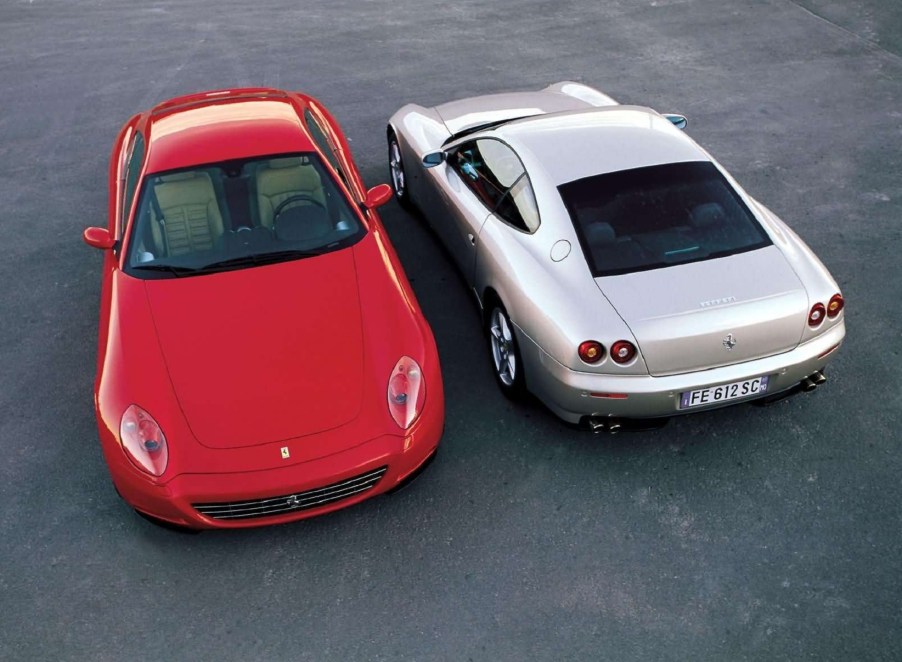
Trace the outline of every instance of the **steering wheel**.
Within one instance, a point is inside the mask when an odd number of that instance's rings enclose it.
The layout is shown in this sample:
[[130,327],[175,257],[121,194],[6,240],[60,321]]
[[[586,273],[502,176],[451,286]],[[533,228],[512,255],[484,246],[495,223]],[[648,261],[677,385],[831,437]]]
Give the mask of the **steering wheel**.
[[295,203],[304,202],[312,204],[324,210],[326,209],[325,204],[308,194],[298,193],[290,196],[276,206],[273,212],[273,225],[275,225],[279,215],[290,205]]

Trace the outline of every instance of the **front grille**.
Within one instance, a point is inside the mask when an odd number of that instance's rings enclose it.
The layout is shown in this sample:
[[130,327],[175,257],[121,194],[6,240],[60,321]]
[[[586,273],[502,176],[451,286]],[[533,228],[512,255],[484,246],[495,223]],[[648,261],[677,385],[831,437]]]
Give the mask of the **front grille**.
[[343,481],[298,493],[245,501],[193,504],[194,508],[207,517],[222,520],[230,520],[268,517],[306,510],[319,507],[363,493],[373,488],[387,471],[387,465]]

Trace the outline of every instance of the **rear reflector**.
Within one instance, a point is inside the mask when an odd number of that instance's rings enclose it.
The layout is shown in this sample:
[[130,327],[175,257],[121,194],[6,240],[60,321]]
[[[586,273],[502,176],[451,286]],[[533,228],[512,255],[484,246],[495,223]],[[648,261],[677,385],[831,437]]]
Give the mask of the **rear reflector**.
[[834,351],[841,345],[837,344],[836,344],[831,347],[817,356],[818,359],[822,358],[828,355]]
[[590,397],[598,398],[611,399],[627,399],[629,394],[623,393],[609,393],[593,392],[589,392]]

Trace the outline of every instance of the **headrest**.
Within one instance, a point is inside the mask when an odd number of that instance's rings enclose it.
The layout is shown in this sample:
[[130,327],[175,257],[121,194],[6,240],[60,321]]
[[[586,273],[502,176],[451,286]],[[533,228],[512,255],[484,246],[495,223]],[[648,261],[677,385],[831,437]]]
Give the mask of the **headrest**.
[[162,209],[168,209],[173,206],[194,205],[198,204],[205,205],[211,202],[215,202],[215,192],[209,175],[203,172],[190,172],[163,176],[154,185],[154,192]]
[[609,223],[601,222],[595,222],[588,225],[585,229],[586,240],[592,246],[604,246],[615,242],[616,238],[615,232]]
[[320,194],[322,186],[321,180],[314,167],[295,164],[291,166],[281,166],[277,168],[268,168],[260,170],[257,175],[258,193],[271,196],[293,191]]
[[201,174],[194,171],[189,171],[185,172],[164,175],[157,178],[160,183],[169,183],[194,179]]
[[301,157],[285,157],[281,158],[270,159],[268,166],[272,169],[279,169],[292,167],[296,167],[302,165]]
[[718,224],[722,222],[725,216],[723,207],[719,203],[711,202],[699,205],[693,208],[690,213],[690,223],[696,227],[703,227]]

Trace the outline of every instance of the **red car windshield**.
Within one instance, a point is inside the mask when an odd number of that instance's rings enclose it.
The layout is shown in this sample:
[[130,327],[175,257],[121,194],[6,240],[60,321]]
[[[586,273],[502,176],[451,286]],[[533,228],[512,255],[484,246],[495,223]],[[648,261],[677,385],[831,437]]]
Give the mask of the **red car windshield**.
[[126,259],[126,272],[142,279],[201,274],[317,255],[353,245],[365,234],[365,228],[341,191],[314,153],[211,164],[185,170],[148,175],[143,182]]
[[733,187],[713,164],[706,162],[686,162],[660,165],[602,174],[561,185],[559,190],[579,236],[586,259],[595,277],[627,273],[722,257],[767,246],[771,241]]

